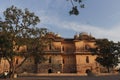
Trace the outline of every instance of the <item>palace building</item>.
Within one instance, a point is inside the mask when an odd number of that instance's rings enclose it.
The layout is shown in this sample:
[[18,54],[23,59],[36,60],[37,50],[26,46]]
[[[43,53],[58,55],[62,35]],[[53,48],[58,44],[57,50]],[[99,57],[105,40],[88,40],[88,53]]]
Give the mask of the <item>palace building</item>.
[[[90,34],[88,34],[84,32],[82,32],[82,33],[74,35],[74,37],[72,38],[62,38],[59,34],[49,33],[49,38],[53,41],[47,46],[49,47],[45,48],[43,56],[46,58],[46,61],[45,61],[41,63],[37,66],[38,68],[37,72],[40,73],[86,73],[88,70],[93,72],[94,73],[99,73],[100,71],[100,65],[95,60],[97,56],[98,55],[93,54],[94,52],[90,50],[96,48],[95,41],[96,39]],[[33,66],[33,62],[34,62],[30,57],[25,63],[19,70],[21,72],[25,71],[28,72],[34,72],[35,67]],[[7,65],[2,62],[3,63],[0,63],[0,67],[4,66],[2,64]],[[19,60],[18,59],[16,64],[18,64]],[[7,70],[7,67],[3,67],[6,68]]]
[[95,38],[90,35],[86,34],[88,33],[82,32],[84,33],[77,34],[73,37],[75,38],[62,38],[60,35],[51,33],[50,32],[49,37],[52,41],[52,43],[45,49],[45,53],[44,55],[47,59],[48,60],[44,62],[40,64],[39,63],[38,69],[38,73],[58,73],[56,72],[65,73],[86,73],[87,70],[89,70],[95,73],[99,73],[100,72],[100,68],[98,63],[95,60],[97,56],[98,55],[93,55],[94,51],[93,53],[90,49],[96,48],[95,42]]

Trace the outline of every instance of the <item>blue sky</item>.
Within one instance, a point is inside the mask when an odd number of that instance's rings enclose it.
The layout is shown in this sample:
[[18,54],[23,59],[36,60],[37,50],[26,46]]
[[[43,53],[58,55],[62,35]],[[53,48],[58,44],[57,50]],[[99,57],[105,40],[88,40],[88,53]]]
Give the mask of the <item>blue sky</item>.
[[70,2],[68,2],[65,0],[1,0],[0,5],[0,16],[3,16],[2,12],[6,10],[5,9],[11,6],[12,5],[14,5],[19,8],[22,9],[28,8],[29,10],[30,11],[35,13],[39,17],[41,21],[37,26],[40,27],[44,27],[49,29],[49,30],[59,34],[63,37],[68,38],[73,38],[74,34],[82,32],[87,32],[88,34],[92,34],[94,37],[99,38],[107,38],[110,40],[116,41],[120,41],[120,35],[119,37],[120,31],[120,0],[84,0],[85,6],[85,8],[83,9],[78,9],[80,10],[80,14],[78,16],[72,15],[71,17],[68,13],[72,6]]

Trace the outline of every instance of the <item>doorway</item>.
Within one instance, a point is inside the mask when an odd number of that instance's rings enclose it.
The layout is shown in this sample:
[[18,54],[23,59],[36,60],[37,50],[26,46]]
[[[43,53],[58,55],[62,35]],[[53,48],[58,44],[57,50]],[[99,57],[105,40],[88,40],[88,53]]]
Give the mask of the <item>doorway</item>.
[[52,73],[52,69],[48,69],[48,73]]

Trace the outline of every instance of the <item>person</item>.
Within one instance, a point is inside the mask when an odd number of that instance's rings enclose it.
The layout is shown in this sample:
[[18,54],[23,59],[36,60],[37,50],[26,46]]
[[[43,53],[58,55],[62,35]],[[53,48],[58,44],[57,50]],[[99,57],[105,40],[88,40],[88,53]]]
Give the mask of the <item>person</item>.
[[9,71],[5,71],[4,73],[4,77],[7,78],[8,72]]

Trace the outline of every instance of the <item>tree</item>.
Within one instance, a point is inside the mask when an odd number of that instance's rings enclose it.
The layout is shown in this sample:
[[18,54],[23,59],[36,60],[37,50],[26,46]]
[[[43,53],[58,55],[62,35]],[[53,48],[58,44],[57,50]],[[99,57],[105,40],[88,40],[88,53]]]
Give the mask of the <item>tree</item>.
[[72,5],[72,8],[69,12],[70,15],[79,15],[78,5],[79,6],[81,7],[79,8],[85,8],[85,6],[82,2],[84,1],[82,0],[68,0],[66,1],[70,1]]
[[116,45],[113,41],[109,41],[106,39],[100,39],[102,40],[97,40],[96,43],[97,47],[98,46],[97,50],[98,54],[98,58],[97,56],[96,61],[102,65],[103,66],[107,68],[108,72],[110,72],[110,68],[114,68],[112,67],[117,66],[118,62],[118,55],[119,53],[115,51],[118,51],[118,47]]
[[[31,53],[29,53],[30,51],[29,52],[30,48],[29,50],[30,45],[29,44],[31,43],[31,39],[33,39],[35,35],[35,29],[36,31],[35,24],[36,26],[39,21],[40,23],[40,20],[38,16],[37,16],[33,13],[32,13],[26,9],[23,11],[14,6],[10,6],[12,7],[6,9],[6,11],[4,11],[4,19],[5,17],[4,21],[1,21],[0,24],[0,55],[1,55],[0,57],[5,58],[8,62],[10,66],[9,72],[10,71],[13,75],[18,67],[19,68],[23,63],[24,63]],[[23,57],[23,61],[19,65],[15,65],[15,56],[21,56]],[[27,46],[27,50],[21,51],[19,51],[19,47],[26,45]],[[11,76],[13,76],[12,74]]]
[[38,71],[38,64],[44,61],[46,61],[46,57],[45,59],[44,56],[43,57],[45,46],[46,48],[49,43],[49,39],[47,35],[48,34],[48,30],[45,28],[36,28],[34,31],[34,36],[31,40],[30,38],[31,41],[29,45],[28,43],[29,48],[28,46],[28,52],[32,54],[29,55],[32,56],[34,58],[34,62],[35,66],[34,64],[35,68],[35,71],[33,72],[37,73]]

